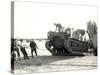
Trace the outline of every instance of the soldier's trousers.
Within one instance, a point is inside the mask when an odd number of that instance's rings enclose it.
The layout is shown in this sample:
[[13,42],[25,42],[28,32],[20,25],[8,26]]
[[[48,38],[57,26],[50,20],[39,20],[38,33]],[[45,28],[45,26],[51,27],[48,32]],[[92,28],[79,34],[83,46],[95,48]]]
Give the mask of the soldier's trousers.
[[25,48],[21,48],[21,51],[24,57],[24,59],[28,59],[28,55]]
[[31,54],[33,58],[33,52],[34,50],[37,57],[37,53],[36,48],[31,48]]
[[13,51],[16,51],[19,59],[20,57],[20,55],[19,48],[11,48],[11,55]]

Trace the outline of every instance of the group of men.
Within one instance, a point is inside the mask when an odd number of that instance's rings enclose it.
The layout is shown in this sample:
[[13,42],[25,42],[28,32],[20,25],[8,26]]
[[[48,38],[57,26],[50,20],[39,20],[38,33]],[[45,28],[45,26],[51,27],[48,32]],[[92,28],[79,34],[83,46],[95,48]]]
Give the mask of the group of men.
[[56,26],[55,33],[56,31],[61,32],[65,32],[71,37],[75,39],[80,40],[82,41],[86,39],[86,35],[85,37],[86,31],[84,29],[80,29],[74,30],[74,29],[69,27],[64,30],[65,26],[64,28],[60,23],[54,23],[55,28]]
[[[24,57],[24,59],[29,59],[26,49],[28,47],[24,44],[22,39],[20,40],[20,44],[17,44],[16,39],[13,39],[11,40],[11,59],[14,60],[16,57],[15,51],[17,53],[18,56],[18,59],[20,59],[20,51],[21,51]],[[35,52],[36,56],[37,56],[37,51],[36,50],[38,48],[34,40],[30,41],[30,43],[29,46],[31,50],[31,55],[33,59],[33,52]],[[21,50],[19,51],[19,50]]]

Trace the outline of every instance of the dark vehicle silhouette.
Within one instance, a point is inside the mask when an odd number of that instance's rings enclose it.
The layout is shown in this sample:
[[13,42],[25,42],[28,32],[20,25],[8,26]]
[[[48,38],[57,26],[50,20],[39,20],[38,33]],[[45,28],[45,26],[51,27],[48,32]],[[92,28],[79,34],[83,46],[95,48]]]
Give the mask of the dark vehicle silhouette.
[[88,52],[88,45],[90,45],[86,42],[81,41],[76,39],[70,38],[70,35],[65,32],[55,32],[49,31],[51,32],[48,32],[47,36],[48,34],[47,38],[48,36],[48,41],[46,41],[45,45],[47,49],[51,52],[52,55],[59,55],[57,56],[62,55],[60,56],[69,55],[84,55],[84,51],[85,53]]

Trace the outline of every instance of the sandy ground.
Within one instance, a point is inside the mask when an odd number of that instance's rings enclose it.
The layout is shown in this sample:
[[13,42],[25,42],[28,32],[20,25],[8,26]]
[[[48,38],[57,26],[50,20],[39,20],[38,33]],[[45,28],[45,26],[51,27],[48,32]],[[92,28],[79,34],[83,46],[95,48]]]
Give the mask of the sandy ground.
[[51,72],[60,71],[64,71],[79,70],[87,70],[96,69],[97,67],[97,57],[95,56],[83,56],[85,57],[79,56],[34,56],[34,58],[30,57],[29,59],[25,60],[23,58],[20,60],[16,60],[14,63],[14,73],[29,73],[44,72]]

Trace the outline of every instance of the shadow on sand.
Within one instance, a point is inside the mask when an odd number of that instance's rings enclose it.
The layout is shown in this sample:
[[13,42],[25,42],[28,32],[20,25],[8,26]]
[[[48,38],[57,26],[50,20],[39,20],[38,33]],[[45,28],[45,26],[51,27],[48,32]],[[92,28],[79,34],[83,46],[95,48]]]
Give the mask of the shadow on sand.
[[65,60],[68,59],[72,59],[78,57],[83,57],[81,56],[35,56],[34,58],[30,57],[28,58],[30,59],[23,60],[25,59],[17,60],[14,62],[14,69],[18,70],[16,69],[22,69],[26,67],[33,66],[37,66],[48,65],[57,61]]

